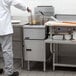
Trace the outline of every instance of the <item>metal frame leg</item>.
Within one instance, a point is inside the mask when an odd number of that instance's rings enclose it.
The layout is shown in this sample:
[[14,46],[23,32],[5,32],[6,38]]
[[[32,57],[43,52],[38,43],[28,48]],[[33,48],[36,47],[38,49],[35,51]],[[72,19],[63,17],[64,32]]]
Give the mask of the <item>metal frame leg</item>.
[[44,60],[43,65],[43,70],[45,73],[46,69],[46,62]]
[[44,52],[45,50],[44,55],[44,59],[43,66],[43,70],[45,73],[46,69],[46,43],[44,43],[44,48],[45,46]]
[[55,62],[55,53],[53,53],[53,71],[55,71],[55,64],[54,66]]
[[30,61],[28,61],[28,72],[30,69]]
[[52,48],[53,56],[53,71],[55,71],[55,44],[52,44]]

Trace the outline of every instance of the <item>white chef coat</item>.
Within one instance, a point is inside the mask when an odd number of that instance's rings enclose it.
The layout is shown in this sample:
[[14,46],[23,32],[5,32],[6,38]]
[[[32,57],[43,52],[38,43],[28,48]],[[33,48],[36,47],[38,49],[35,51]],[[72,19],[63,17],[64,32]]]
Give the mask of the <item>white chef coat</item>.
[[25,3],[20,1],[21,0],[0,0],[0,36],[5,35],[12,34],[13,32],[13,30],[11,22],[11,16],[10,7],[13,5],[18,8],[22,10],[26,10],[26,8]]

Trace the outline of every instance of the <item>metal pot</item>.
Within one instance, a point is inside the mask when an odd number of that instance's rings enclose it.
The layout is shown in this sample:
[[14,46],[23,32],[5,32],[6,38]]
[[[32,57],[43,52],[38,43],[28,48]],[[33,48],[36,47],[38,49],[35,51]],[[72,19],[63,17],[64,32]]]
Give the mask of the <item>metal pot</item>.
[[34,15],[33,15],[31,11],[29,18],[28,16],[29,22],[29,24],[34,25],[42,25],[44,23],[43,18],[41,15],[36,15],[38,14]]
[[29,18],[28,16],[29,23],[30,25],[34,25],[38,24],[38,20],[37,22],[36,18],[34,14],[33,16],[31,12]]
[[31,11],[29,18],[28,16],[29,24],[34,25],[44,25],[44,23],[48,21],[50,18],[46,16],[42,15],[36,15],[38,14],[34,15],[32,13]]

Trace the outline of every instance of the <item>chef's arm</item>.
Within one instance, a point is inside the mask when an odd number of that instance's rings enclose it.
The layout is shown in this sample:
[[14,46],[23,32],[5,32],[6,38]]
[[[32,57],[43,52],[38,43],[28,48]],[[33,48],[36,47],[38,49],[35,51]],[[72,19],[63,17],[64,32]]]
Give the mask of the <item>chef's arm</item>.
[[32,11],[28,8],[30,7],[26,7],[26,4],[20,0],[12,0],[12,5],[16,6],[15,7],[25,11],[26,9],[29,13],[30,12]]
[[14,6],[19,9],[23,10],[23,11],[27,10],[25,11],[31,12],[31,11],[27,6],[26,8],[26,4],[21,0],[8,0],[8,3]]

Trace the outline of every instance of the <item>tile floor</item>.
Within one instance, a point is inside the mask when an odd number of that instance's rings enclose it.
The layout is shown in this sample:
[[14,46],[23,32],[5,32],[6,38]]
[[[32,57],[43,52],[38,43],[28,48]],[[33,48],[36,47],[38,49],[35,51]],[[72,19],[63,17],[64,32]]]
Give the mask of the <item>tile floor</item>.
[[[45,72],[44,73],[41,69],[40,71],[38,70],[34,70],[28,71],[25,69],[21,69],[21,65],[19,61],[16,60],[14,65],[16,70],[18,70],[20,74],[19,76],[76,76],[76,67],[75,69],[74,67],[75,70],[71,70],[74,68],[69,68],[71,69],[68,68],[68,70],[66,69],[57,69],[54,71],[53,71],[50,69]],[[0,59],[0,67],[4,66],[3,65],[3,63]],[[0,76],[4,76],[5,75],[0,75]]]

